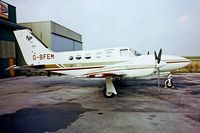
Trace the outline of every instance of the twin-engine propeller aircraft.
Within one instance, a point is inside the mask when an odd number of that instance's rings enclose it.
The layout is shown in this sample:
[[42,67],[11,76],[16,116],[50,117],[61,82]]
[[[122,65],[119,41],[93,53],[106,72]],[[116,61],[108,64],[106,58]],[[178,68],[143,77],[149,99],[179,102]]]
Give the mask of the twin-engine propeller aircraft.
[[[158,55],[155,51],[153,55],[141,55],[136,51],[130,48],[126,47],[111,48],[95,50],[72,51],[70,52],[54,52],[47,48],[47,46],[40,41],[30,30],[24,29],[26,30],[20,30],[14,31],[18,43],[28,67],[32,67],[39,68],[46,70],[48,73],[52,72],[61,74],[65,74],[77,77],[86,78],[105,78],[106,85],[103,92],[105,97],[112,97],[117,94],[116,90],[113,84],[113,79],[132,78],[144,77],[157,74],[158,80],[158,87],[159,85],[159,78],[161,74],[177,69],[184,67],[191,63],[190,60],[186,59],[182,57],[167,55],[162,55],[162,50],[160,50]],[[166,81],[165,85],[172,88],[173,84],[170,76]]]

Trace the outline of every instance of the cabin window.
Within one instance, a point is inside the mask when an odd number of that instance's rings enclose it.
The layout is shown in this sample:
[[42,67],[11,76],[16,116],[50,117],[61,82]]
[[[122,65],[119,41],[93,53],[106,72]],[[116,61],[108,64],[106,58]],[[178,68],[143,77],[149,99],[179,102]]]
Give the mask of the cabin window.
[[120,49],[120,56],[128,56],[128,49]]
[[101,58],[102,54],[103,53],[98,52],[97,54],[96,52],[96,58]]
[[75,57],[71,56],[70,55],[69,60],[73,60],[74,58]]
[[106,57],[110,57],[112,55],[112,51],[107,51],[106,53]]
[[76,58],[78,60],[80,60],[82,58],[81,55],[77,55]]
[[85,59],[90,59],[91,57],[91,55],[90,54],[86,54],[85,57]]
[[132,49],[130,49],[130,55],[140,56],[141,54],[139,52]]

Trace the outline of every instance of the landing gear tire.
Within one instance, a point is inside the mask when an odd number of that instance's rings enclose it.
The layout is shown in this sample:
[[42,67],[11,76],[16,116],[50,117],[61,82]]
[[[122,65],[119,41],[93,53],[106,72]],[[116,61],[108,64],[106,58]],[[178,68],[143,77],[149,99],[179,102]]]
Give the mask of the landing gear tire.
[[174,88],[173,81],[169,80],[166,80],[165,83],[165,88]]
[[109,98],[115,97],[114,96],[115,94],[111,92],[107,92],[106,86],[103,91],[104,97]]
[[51,76],[51,72],[47,71],[47,76],[50,77]]

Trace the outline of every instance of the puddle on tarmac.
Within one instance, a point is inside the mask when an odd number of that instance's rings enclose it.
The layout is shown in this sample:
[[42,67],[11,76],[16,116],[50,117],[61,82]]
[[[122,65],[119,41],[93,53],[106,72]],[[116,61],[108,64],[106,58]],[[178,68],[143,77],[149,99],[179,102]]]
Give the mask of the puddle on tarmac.
[[0,132],[3,133],[42,133],[46,131],[50,132],[54,132],[60,129],[64,129],[77,119],[79,118],[80,114],[84,113],[85,112],[89,110],[82,108],[80,104],[76,103],[60,103],[62,104],[46,105],[40,106],[33,108],[25,108],[17,111],[17,112],[9,114],[5,114],[0,116]]

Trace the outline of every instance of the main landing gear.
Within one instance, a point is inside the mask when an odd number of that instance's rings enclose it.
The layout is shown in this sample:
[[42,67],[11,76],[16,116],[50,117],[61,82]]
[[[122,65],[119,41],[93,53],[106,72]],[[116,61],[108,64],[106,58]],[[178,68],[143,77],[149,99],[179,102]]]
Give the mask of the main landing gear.
[[112,78],[106,78],[106,85],[103,91],[103,93],[106,98],[111,98],[115,96],[113,95],[117,95],[117,93],[112,81]]
[[[111,98],[115,96],[116,95],[117,95],[116,89],[115,88],[111,77],[109,77],[105,79],[106,83],[106,84],[104,88],[103,93],[106,98]],[[174,88],[173,81],[172,80],[172,76],[169,74],[166,81],[165,82],[165,88]]]
[[172,76],[169,74],[166,81],[165,82],[165,88],[174,88],[173,81],[172,80]]

